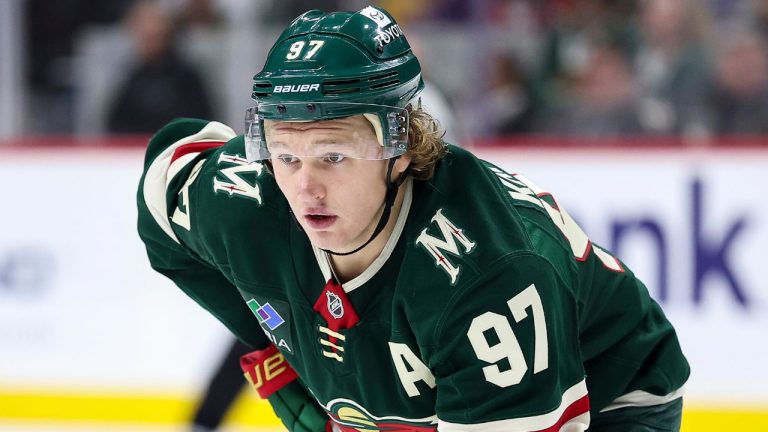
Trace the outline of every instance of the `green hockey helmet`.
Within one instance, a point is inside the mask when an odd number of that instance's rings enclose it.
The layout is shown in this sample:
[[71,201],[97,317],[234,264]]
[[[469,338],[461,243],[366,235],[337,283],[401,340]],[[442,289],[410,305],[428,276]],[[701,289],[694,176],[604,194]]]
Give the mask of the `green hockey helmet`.
[[[406,108],[419,94],[424,87],[420,66],[400,28],[393,18],[383,9],[369,6],[357,12],[335,12],[326,14],[318,10],[309,11],[296,18],[281,35],[270,50],[264,67],[254,78],[252,97],[257,104],[246,111],[245,134],[246,156],[249,161],[259,161],[279,157],[274,146],[270,151],[270,126],[278,122],[305,122],[336,119],[356,115],[364,115],[372,124],[377,139],[355,137],[341,147],[344,156],[362,159],[387,159],[404,154],[408,148],[408,112]],[[297,150],[294,146],[292,156],[317,157],[320,151],[308,146]]]

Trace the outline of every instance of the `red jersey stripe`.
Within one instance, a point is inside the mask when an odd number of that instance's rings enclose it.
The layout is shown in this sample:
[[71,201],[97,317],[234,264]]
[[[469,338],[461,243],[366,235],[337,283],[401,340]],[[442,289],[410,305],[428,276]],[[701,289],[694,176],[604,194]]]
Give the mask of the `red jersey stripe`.
[[188,144],[183,145],[177,148],[174,152],[171,158],[171,163],[183,156],[190,153],[198,153],[209,149],[219,147],[225,143],[221,141],[204,141],[202,142],[196,142]]
[[572,419],[573,419],[588,412],[590,407],[589,399],[588,395],[584,395],[584,396],[570,404],[565,410],[556,423],[546,429],[542,429],[535,432],[558,432],[562,426]]

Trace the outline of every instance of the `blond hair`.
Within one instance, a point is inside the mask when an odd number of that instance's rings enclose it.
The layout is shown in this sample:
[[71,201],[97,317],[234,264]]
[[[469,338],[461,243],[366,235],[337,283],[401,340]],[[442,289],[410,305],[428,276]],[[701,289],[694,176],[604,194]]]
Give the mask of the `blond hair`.
[[418,180],[428,180],[434,175],[435,165],[441,159],[448,153],[448,148],[442,139],[445,134],[438,121],[420,107],[416,108],[408,107],[409,115],[409,147],[406,154],[411,157],[410,172],[412,177]]

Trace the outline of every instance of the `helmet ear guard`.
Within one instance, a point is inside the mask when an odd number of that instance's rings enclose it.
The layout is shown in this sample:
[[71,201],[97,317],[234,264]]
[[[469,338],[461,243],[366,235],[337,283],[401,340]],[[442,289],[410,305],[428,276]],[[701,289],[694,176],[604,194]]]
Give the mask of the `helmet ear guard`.
[[404,154],[408,148],[408,112],[406,108],[418,95],[424,87],[420,66],[398,24],[385,10],[369,6],[357,12],[337,12],[326,14],[316,10],[307,12],[294,20],[282,34],[272,48],[262,71],[255,75],[252,97],[257,104],[246,111],[245,126],[246,158],[250,161],[260,161],[272,158],[264,125],[267,120],[294,122],[331,120],[362,114],[373,126],[378,144],[374,149],[363,150],[361,145],[350,156],[365,159],[387,159]]

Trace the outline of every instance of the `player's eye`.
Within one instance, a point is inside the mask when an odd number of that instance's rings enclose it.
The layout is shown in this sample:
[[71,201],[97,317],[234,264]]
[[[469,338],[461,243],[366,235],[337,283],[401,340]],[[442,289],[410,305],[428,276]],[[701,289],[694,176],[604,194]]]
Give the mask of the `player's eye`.
[[276,157],[279,161],[285,165],[290,165],[295,163],[298,162],[298,158],[292,155],[288,154],[281,154]]
[[330,163],[335,164],[342,162],[346,157],[342,154],[338,153],[329,153],[323,156],[323,160]]

